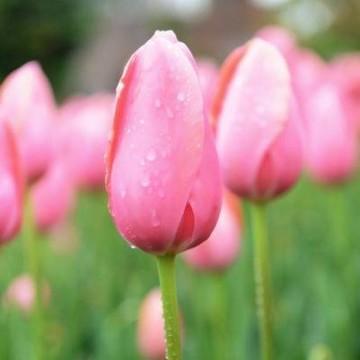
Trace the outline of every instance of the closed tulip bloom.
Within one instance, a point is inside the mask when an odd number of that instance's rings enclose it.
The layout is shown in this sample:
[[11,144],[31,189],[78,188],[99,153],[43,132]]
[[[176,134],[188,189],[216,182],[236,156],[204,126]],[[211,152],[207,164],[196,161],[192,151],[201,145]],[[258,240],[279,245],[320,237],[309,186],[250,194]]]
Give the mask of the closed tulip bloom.
[[229,193],[226,193],[222,205],[218,222],[208,240],[196,247],[185,252],[184,253],[184,258],[187,263],[196,269],[206,271],[223,271],[235,262],[239,252],[241,236],[242,232],[240,220],[240,213],[235,197]]
[[256,36],[270,43],[276,47],[280,51],[287,61],[291,61],[294,56],[296,56],[296,52],[297,48],[296,40],[293,35],[286,29],[279,26],[271,25],[263,28],[259,30],[256,34]]
[[105,165],[104,158],[113,116],[114,97],[109,94],[97,94],[86,97],[76,97],[69,100],[64,104],[60,110],[60,146],[59,144],[61,154],[67,164],[76,184],[83,188],[89,189],[98,188],[103,188],[105,181]]
[[33,61],[26,64],[14,71],[6,77],[0,88],[0,103],[8,112],[8,120],[12,127],[18,139],[21,158],[25,173],[27,179],[32,180],[43,174],[52,157],[51,125],[55,115],[55,103],[51,87],[39,64]]
[[31,190],[32,201],[34,213],[35,221],[38,228],[43,231],[47,230],[63,222],[73,206],[75,193],[74,184],[71,178],[68,168],[64,162],[59,160],[52,163],[42,178],[37,182],[36,182]]
[[210,113],[213,100],[216,92],[218,76],[218,70],[216,66],[212,61],[206,59],[202,59],[198,61],[198,72],[199,78],[204,100],[204,105],[206,110]]
[[153,289],[145,298],[142,303],[139,313],[137,331],[137,339],[139,351],[144,358],[151,360],[160,360],[165,359],[165,343],[164,322],[162,312],[162,303],[160,289]]
[[357,138],[356,133],[347,118],[346,114],[337,85],[330,81],[325,80],[313,91],[308,94],[309,97],[305,104],[306,157],[306,162],[307,168],[311,176],[318,182],[328,184],[337,184],[346,181],[354,172],[357,160]]
[[270,199],[286,191],[298,180],[302,167],[302,154],[298,116],[292,99],[292,95],[289,72],[284,59],[275,47],[261,39],[254,39],[244,46],[233,51],[224,63],[220,73],[220,83],[218,92],[214,102],[213,115],[217,124],[217,145],[225,183],[229,189],[238,195],[259,201]]
[[107,160],[107,187],[111,212],[118,229],[132,245],[157,255],[178,253],[199,244],[209,237],[217,221],[221,200],[221,183],[219,167],[211,130],[207,121],[202,95],[194,59],[186,46],[177,40],[173,31],[157,32],[145,45],[138,49],[128,62],[118,87],[114,125]]
[[21,224],[22,216],[23,186],[23,178],[20,169],[19,158],[15,140],[11,130],[3,118],[2,112],[0,115],[0,244],[4,243],[14,237],[19,230]]
[[[5,301],[10,304],[16,307],[25,313],[31,312],[35,302],[35,290],[34,283],[32,279],[29,275],[25,274],[17,277],[10,285],[6,291],[5,297]],[[49,304],[51,294],[48,284],[45,284],[42,288],[42,300],[45,304]]]
[[358,133],[360,129],[360,54],[347,54],[334,59],[331,65],[334,78],[341,92],[341,99],[344,105],[347,117],[348,117],[351,124]]

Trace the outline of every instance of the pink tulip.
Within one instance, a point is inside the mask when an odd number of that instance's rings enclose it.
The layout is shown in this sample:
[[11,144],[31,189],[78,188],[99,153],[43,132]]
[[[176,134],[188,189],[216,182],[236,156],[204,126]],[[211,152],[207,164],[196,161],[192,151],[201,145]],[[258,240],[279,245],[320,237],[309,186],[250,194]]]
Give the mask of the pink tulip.
[[267,26],[257,31],[256,36],[270,43],[276,47],[288,61],[291,61],[292,57],[295,56],[296,51],[297,47],[296,40],[293,34],[286,29],[279,26]]
[[107,159],[107,187],[111,212],[118,229],[132,245],[155,254],[177,253],[197,245],[209,237],[217,221],[221,200],[221,183],[219,167],[210,127],[207,121],[195,62],[188,48],[178,40],[172,31],[158,32],[132,56],[119,83],[113,132]]
[[351,124],[358,133],[360,130],[360,54],[347,54],[335,59],[334,60],[331,65],[334,78],[340,89],[343,103],[345,108],[346,114]]
[[74,185],[73,183],[67,167],[62,161],[59,160],[52,163],[43,177],[36,183],[34,185],[31,192],[32,196],[32,202],[34,210],[35,221],[39,229],[43,231],[47,230],[64,221],[67,215],[72,208],[74,201]]
[[290,78],[286,63],[281,55],[271,44],[259,39],[254,39],[244,46],[235,50],[226,60],[221,70],[219,88],[213,107],[213,115],[217,123],[217,140],[219,155],[223,169],[225,183],[229,189],[239,195],[256,200],[264,200],[269,199],[289,189],[298,180],[302,167],[302,153],[298,115],[292,100],[292,95]]
[[112,95],[104,94],[96,94],[88,97],[80,97],[71,99],[63,105],[60,111],[60,151],[64,160],[68,165],[72,176],[76,184],[81,187],[90,189],[104,186],[105,180],[105,166],[104,157],[113,115],[113,107],[114,99]]
[[[35,299],[35,292],[34,283],[32,279],[29,275],[25,274],[24,275],[18,276],[10,285],[6,292],[5,297],[6,302],[17,307],[20,310],[28,314],[32,309],[34,305]],[[45,284],[42,289],[42,299],[45,304],[49,304],[51,294],[48,284]]]
[[356,133],[348,121],[341,99],[338,87],[333,82],[325,80],[324,82],[320,83],[316,89],[308,94],[308,99],[305,104],[305,110],[306,156],[307,169],[316,181],[327,184],[335,184],[345,182],[353,173],[356,165],[357,143]]
[[4,243],[14,237],[19,230],[21,224],[22,214],[23,188],[23,179],[19,164],[20,162],[14,136],[13,135],[11,130],[3,118],[3,112],[0,115],[0,244]]
[[218,222],[208,240],[196,247],[185,252],[184,253],[184,259],[188,264],[198,270],[213,271],[222,271],[229,267],[237,258],[240,246],[240,240],[242,231],[240,221],[240,212],[238,207],[236,201],[230,193],[227,193],[223,201],[221,210]]
[[7,119],[11,125],[18,139],[20,148],[20,155],[26,176],[30,181],[40,176],[46,169],[52,155],[51,126],[55,113],[55,103],[50,85],[38,62],[29,62],[24,65],[7,76],[0,89],[0,105],[6,109],[8,115]]
[[202,59],[198,61],[198,74],[200,82],[201,89],[203,94],[205,109],[210,113],[211,108],[213,100],[216,90],[217,86],[218,74],[218,70],[216,66],[213,62],[209,60]]
[[145,298],[142,303],[139,313],[137,335],[139,351],[144,358],[151,360],[158,360],[165,359],[165,338],[162,305],[161,294],[159,289],[153,289]]

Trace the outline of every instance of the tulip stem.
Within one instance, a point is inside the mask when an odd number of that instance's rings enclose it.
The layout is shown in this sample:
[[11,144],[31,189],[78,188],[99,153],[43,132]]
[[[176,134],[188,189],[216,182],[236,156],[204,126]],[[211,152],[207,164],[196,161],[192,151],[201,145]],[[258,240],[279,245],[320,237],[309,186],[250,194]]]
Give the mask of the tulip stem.
[[256,302],[259,325],[261,346],[262,358],[264,360],[272,360],[272,335],[271,312],[270,285],[270,275],[268,255],[268,244],[266,218],[266,207],[262,204],[252,204],[251,209],[254,247],[254,267],[256,291]]
[[36,231],[31,203],[30,194],[28,193],[26,198],[23,229],[23,234],[25,250],[25,254],[29,271],[34,284],[35,296],[32,313],[34,344],[34,359],[39,360],[43,360],[43,322],[44,322],[42,309],[41,290],[41,281],[40,244],[36,236]]
[[166,344],[166,356],[167,360],[181,360],[181,352],[180,325],[176,289],[175,259],[175,255],[157,256],[157,264],[162,296],[163,316],[165,324]]

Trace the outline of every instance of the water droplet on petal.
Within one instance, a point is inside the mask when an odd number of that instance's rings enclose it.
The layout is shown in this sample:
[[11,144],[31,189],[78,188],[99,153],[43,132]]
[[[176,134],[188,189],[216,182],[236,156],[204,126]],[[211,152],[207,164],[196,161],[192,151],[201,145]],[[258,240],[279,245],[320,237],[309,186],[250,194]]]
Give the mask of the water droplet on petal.
[[173,118],[174,116],[174,114],[170,108],[166,108],[166,113],[169,118]]
[[150,181],[149,177],[146,176],[142,178],[140,184],[141,182],[141,186],[146,188],[147,187],[150,185]]
[[146,158],[148,161],[152,161],[156,160],[157,155],[156,154],[155,150],[153,149],[151,149],[146,156]]
[[155,209],[154,208],[151,212],[151,218],[152,226],[154,227],[158,227],[160,225],[160,221],[158,217],[157,213]]
[[161,102],[158,98],[155,102],[155,106],[156,108],[160,108],[161,106]]
[[183,102],[185,99],[185,94],[183,92],[179,92],[177,96],[177,100],[181,102]]

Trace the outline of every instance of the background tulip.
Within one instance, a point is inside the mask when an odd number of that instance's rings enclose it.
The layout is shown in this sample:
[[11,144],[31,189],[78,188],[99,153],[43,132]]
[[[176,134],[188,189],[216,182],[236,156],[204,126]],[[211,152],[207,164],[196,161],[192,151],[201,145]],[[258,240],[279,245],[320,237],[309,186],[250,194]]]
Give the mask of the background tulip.
[[332,73],[333,77],[340,89],[341,93],[341,100],[344,105],[345,110],[351,124],[358,133],[360,126],[360,55],[355,53],[353,54],[347,54],[336,58],[331,62]]
[[44,231],[51,228],[65,220],[66,216],[72,208],[74,201],[75,191],[74,184],[67,166],[62,161],[58,160],[51,164],[46,173],[33,187],[31,191],[32,196],[32,200],[36,224],[40,230]]
[[221,198],[220,178],[216,154],[211,132],[206,119],[201,91],[194,61],[185,45],[178,42],[173,32],[157,32],[149,41],[134,54],[127,65],[118,88],[113,134],[109,149],[107,164],[107,187],[111,212],[118,229],[132,245],[156,254],[176,253],[196,245],[205,240],[211,232],[217,220]]
[[60,138],[59,151],[61,156],[69,168],[70,173],[74,180],[76,185],[88,189],[100,188],[104,187],[105,179],[105,168],[104,157],[113,115],[113,107],[114,99],[112,95],[108,94],[96,94],[86,97],[76,97],[69,100],[61,107],[60,111],[59,128]]
[[217,125],[217,141],[220,160],[222,165],[225,183],[235,194],[257,200],[264,200],[269,199],[287,190],[295,183],[299,176],[302,168],[302,153],[299,126],[296,109],[292,100],[292,94],[289,74],[285,61],[277,50],[271,44],[259,39],[255,39],[243,47],[234,50],[225,62],[221,69],[219,90],[214,102],[213,112]]
[[203,95],[203,99],[205,108],[210,114],[212,103],[216,92],[217,86],[218,74],[218,70],[215,64],[211,60],[205,59],[201,59],[197,61],[198,67],[198,74]]
[[[26,313],[30,313],[33,308],[35,300],[35,289],[34,284],[32,278],[28,274],[24,274],[15,278],[6,291],[5,300],[10,304],[16,306],[20,310]],[[47,283],[42,289],[42,301],[46,304],[48,304],[50,300],[50,289]]]
[[234,262],[238,255],[242,231],[240,221],[241,215],[235,199],[230,193],[226,193],[226,196],[224,197],[220,214],[219,219],[213,231],[208,240],[196,247],[185,252],[184,253],[184,259],[188,264],[198,270],[217,271],[221,271],[227,268]]
[[162,312],[162,302],[160,289],[152,289],[146,296],[141,305],[138,321],[137,332],[137,339],[139,351],[146,359],[157,360],[165,359],[166,348],[165,350],[165,343],[164,322]]
[[0,113],[0,243],[4,243],[16,235],[20,227],[22,217],[23,187],[23,180],[22,173],[20,169],[19,158],[15,139],[11,130],[3,118],[3,113]]
[[37,62],[33,61],[26,64],[14,71],[5,78],[0,88],[0,104],[6,111],[7,120],[11,125],[17,137],[19,144],[19,149],[23,166],[27,179],[32,180],[43,174],[52,156],[52,125],[55,115],[55,103],[51,87],[47,79],[40,66]]

